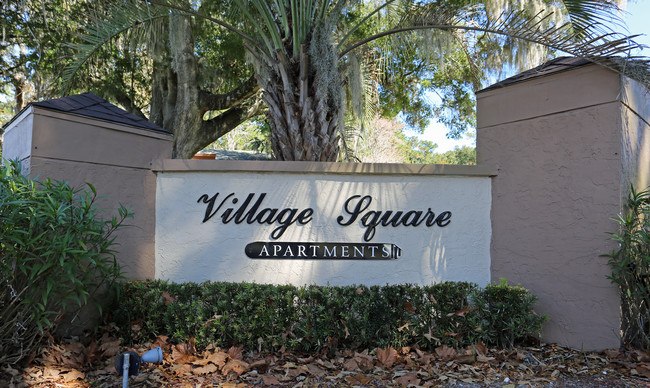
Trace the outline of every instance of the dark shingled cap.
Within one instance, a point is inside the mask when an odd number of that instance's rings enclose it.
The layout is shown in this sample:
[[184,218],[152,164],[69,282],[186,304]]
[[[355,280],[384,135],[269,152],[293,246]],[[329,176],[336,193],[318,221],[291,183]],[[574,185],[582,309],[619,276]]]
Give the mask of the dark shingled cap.
[[479,92],[501,88],[512,84],[563,71],[574,69],[592,63],[591,61],[576,57],[558,57],[541,65],[508,78],[496,83],[481,90]]
[[80,94],[54,99],[31,103],[29,105],[98,119],[127,125],[165,133],[170,133],[170,132],[140,117],[121,109],[98,96],[89,92]]

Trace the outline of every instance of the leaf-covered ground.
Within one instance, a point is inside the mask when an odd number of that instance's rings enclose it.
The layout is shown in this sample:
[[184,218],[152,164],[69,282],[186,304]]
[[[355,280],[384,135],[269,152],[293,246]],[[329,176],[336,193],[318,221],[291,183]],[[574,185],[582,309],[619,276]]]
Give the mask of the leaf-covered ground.
[[445,386],[514,388],[528,386],[579,387],[650,387],[650,353],[634,350],[610,350],[600,353],[581,352],[558,346],[545,344],[509,349],[488,349],[482,343],[458,350],[443,346],[436,348],[434,352],[424,352],[412,347],[337,352],[329,356],[323,353],[315,354],[244,352],[239,348],[222,349],[212,346],[201,352],[197,351],[192,343],[170,344],[163,335],[154,343],[147,343],[134,348],[123,347],[118,339],[106,334],[101,338],[86,345],[74,340],[50,345],[25,368],[3,367],[0,371],[0,387],[122,387],[122,378],[116,375],[114,364],[117,355],[130,349],[141,354],[155,346],[163,347],[164,360],[161,365],[144,364],[139,375],[130,378],[129,387],[246,387],[250,386],[289,387],[425,387]]

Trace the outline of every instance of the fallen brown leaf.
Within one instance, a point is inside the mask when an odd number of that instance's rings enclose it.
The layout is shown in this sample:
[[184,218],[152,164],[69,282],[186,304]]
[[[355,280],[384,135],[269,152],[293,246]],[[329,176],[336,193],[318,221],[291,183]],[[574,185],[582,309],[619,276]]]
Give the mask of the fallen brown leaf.
[[385,368],[389,368],[396,362],[397,358],[397,353],[395,349],[391,347],[384,349],[377,349],[376,353],[378,362]]
[[343,365],[344,368],[349,371],[353,371],[359,369],[359,367],[357,363],[354,359],[348,359]]
[[222,373],[225,375],[232,373],[236,374],[238,376],[248,371],[249,365],[245,362],[241,360],[235,359],[231,359],[226,363],[222,369]]
[[56,365],[60,365],[61,363],[62,352],[62,348],[58,346],[54,345],[47,349],[41,358],[41,362],[45,365],[53,366]]
[[465,364],[471,364],[475,362],[476,358],[474,354],[462,354],[464,355],[459,355],[454,358],[454,360],[460,363]]
[[243,348],[234,346],[230,348],[227,353],[228,355],[231,359],[240,360],[242,359],[242,349]]
[[636,354],[636,361],[641,362],[645,362],[650,361],[650,353],[640,350],[636,349],[632,351]]
[[495,360],[495,359],[496,358],[487,356],[480,354],[479,354],[476,359],[477,362],[481,362],[486,363]]
[[359,373],[355,375],[346,376],[345,379],[350,385],[367,385],[372,379],[372,377],[368,376]]
[[228,357],[229,356],[225,353],[221,351],[217,351],[209,354],[204,358],[207,360],[220,368],[224,366]]
[[159,346],[162,348],[166,346],[168,341],[169,337],[164,335],[159,335],[154,342],[152,346],[152,347],[156,347]]
[[476,344],[472,345],[473,349],[475,350],[477,354],[481,355],[485,355],[484,356],[488,354],[488,349],[486,345],[481,341],[478,341]]
[[420,384],[420,380],[418,377],[417,373],[413,372],[412,372],[396,378],[395,377],[394,381],[404,387],[411,385],[418,385]]
[[204,366],[211,363],[210,362],[210,361],[205,358],[198,358],[194,360],[190,363],[194,366]]
[[434,363],[435,363],[435,356],[431,355],[433,354],[425,354],[418,360],[421,366],[426,367],[424,368],[428,367]]
[[606,355],[605,356],[611,359],[615,359],[620,357],[621,355],[621,351],[618,349],[607,349],[602,352]]
[[171,372],[176,375],[180,377],[181,377],[187,374],[191,374],[192,372],[192,366],[189,364],[174,364],[171,368]]
[[106,333],[101,340],[101,345],[99,345],[99,348],[102,352],[105,357],[113,357],[120,353],[121,339],[109,337]]
[[168,293],[163,291],[162,296],[165,300],[165,304],[166,306],[175,302],[177,300]]
[[92,340],[90,344],[88,345],[86,353],[87,354],[86,359],[87,364],[91,364],[96,360],[100,359],[102,353],[96,341]]
[[67,373],[62,373],[63,380],[67,383],[77,380],[82,380],[85,378],[85,374],[79,370],[73,369],[66,372]]
[[326,373],[324,370],[313,364],[307,364],[306,367],[308,372],[312,375],[318,377],[320,377],[326,374]]
[[374,362],[373,357],[367,354],[361,353],[356,353],[355,351],[354,359],[361,370],[366,371],[372,369],[374,365]]
[[53,378],[57,377],[61,374],[61,370],[57,368],[47,367],[45,367],[42,373],[44,378]]
[[219,387],[222,388],[243,388],[248,386],[248,384],[246,383],[226,382],[219,384]]
[[639,374],[640,375],[646,378],[650,378],[650,365],[646,364],[641,364],[636,367]]
[[196,359],[194,355],[195,351],[194,347],[192,343],[182,343],[172,346],[172,352],[171,357],[173,362],[179,364],[190,363]]
[[278,378],[272,375],[265,374],[261,376],[264,385],[280,385],[281,383],[278,379]]
[[440,359],[444,361],[448,361],[454,359],[457,355],[457,354],[456,350],[445,345],[443,345],[443,346],[435,348],[435,350],[434,350],[436,354]]
[[336,367],[332,362],[325,360],[318,359],[316,362],[317,364],[327,369],[336,369]]
[[265,359],[260,359],[249,363],[249,369],[252,370],[257,370],[259,374],[260,373],[264,373],[268,370],[269,366],[269,360]]
[[206,375],[211,374],[217,371],[219,369],[213,364],[207,364],[204,366],[202,366],[195,368],[192,370],[193,374],[198,375]]

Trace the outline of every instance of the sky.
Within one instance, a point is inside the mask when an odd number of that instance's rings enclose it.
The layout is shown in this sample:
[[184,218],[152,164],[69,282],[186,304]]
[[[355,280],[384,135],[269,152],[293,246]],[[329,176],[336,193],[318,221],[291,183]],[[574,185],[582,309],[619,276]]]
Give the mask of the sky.
[[[630,0],[627,5],[624,16],[629,32],[619,31],[628,35],[644,34],[634,39],[635,41],[646,46],[650,46],[650,0]],[[452,150],[457,146],[475,146],[475,140],[474,136],[466,136],[460,140],[446,139],[447,129],[442,125],[432,120],[432,122],[425,130],[423,134],[419,134],[411,131],[405,131],[408,136],[417,136],[422,139],[432,141],[439,145],[435,152],[442,153]],[[650,47],[646,47],[640,55],[650,57]]]

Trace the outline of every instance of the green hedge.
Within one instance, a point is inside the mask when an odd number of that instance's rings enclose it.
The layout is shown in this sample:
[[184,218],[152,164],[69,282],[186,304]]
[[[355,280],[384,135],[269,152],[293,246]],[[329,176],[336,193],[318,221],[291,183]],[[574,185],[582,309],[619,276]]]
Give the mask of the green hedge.
[[272,350],[282,348],[304,350],[347,348],[368,348],[419,344],[420,349],[432,349],[442,344],[453,346],[464,346],[481,341],[489,345],[510,346],[529,335],[538,335],[546,317],[535,314],[532,308],[537,298],[521,287],[508,286],[503,280],[501,284],[491,284],[482,290],[470,282],[448,282],[425,286],[410,285],[364,286],[319,286],[297,287],[289,285],[274,286],[261,284],[214,282],[177,284],[159,281],[125,283],[119,306],[115,308],[115,320],[124,339],[129,343],[153,340],[157,335],[168,335],[173,341],[183,342],[194,337],[198,346],[214,343],[222,347],[241,345],[249,349]]

